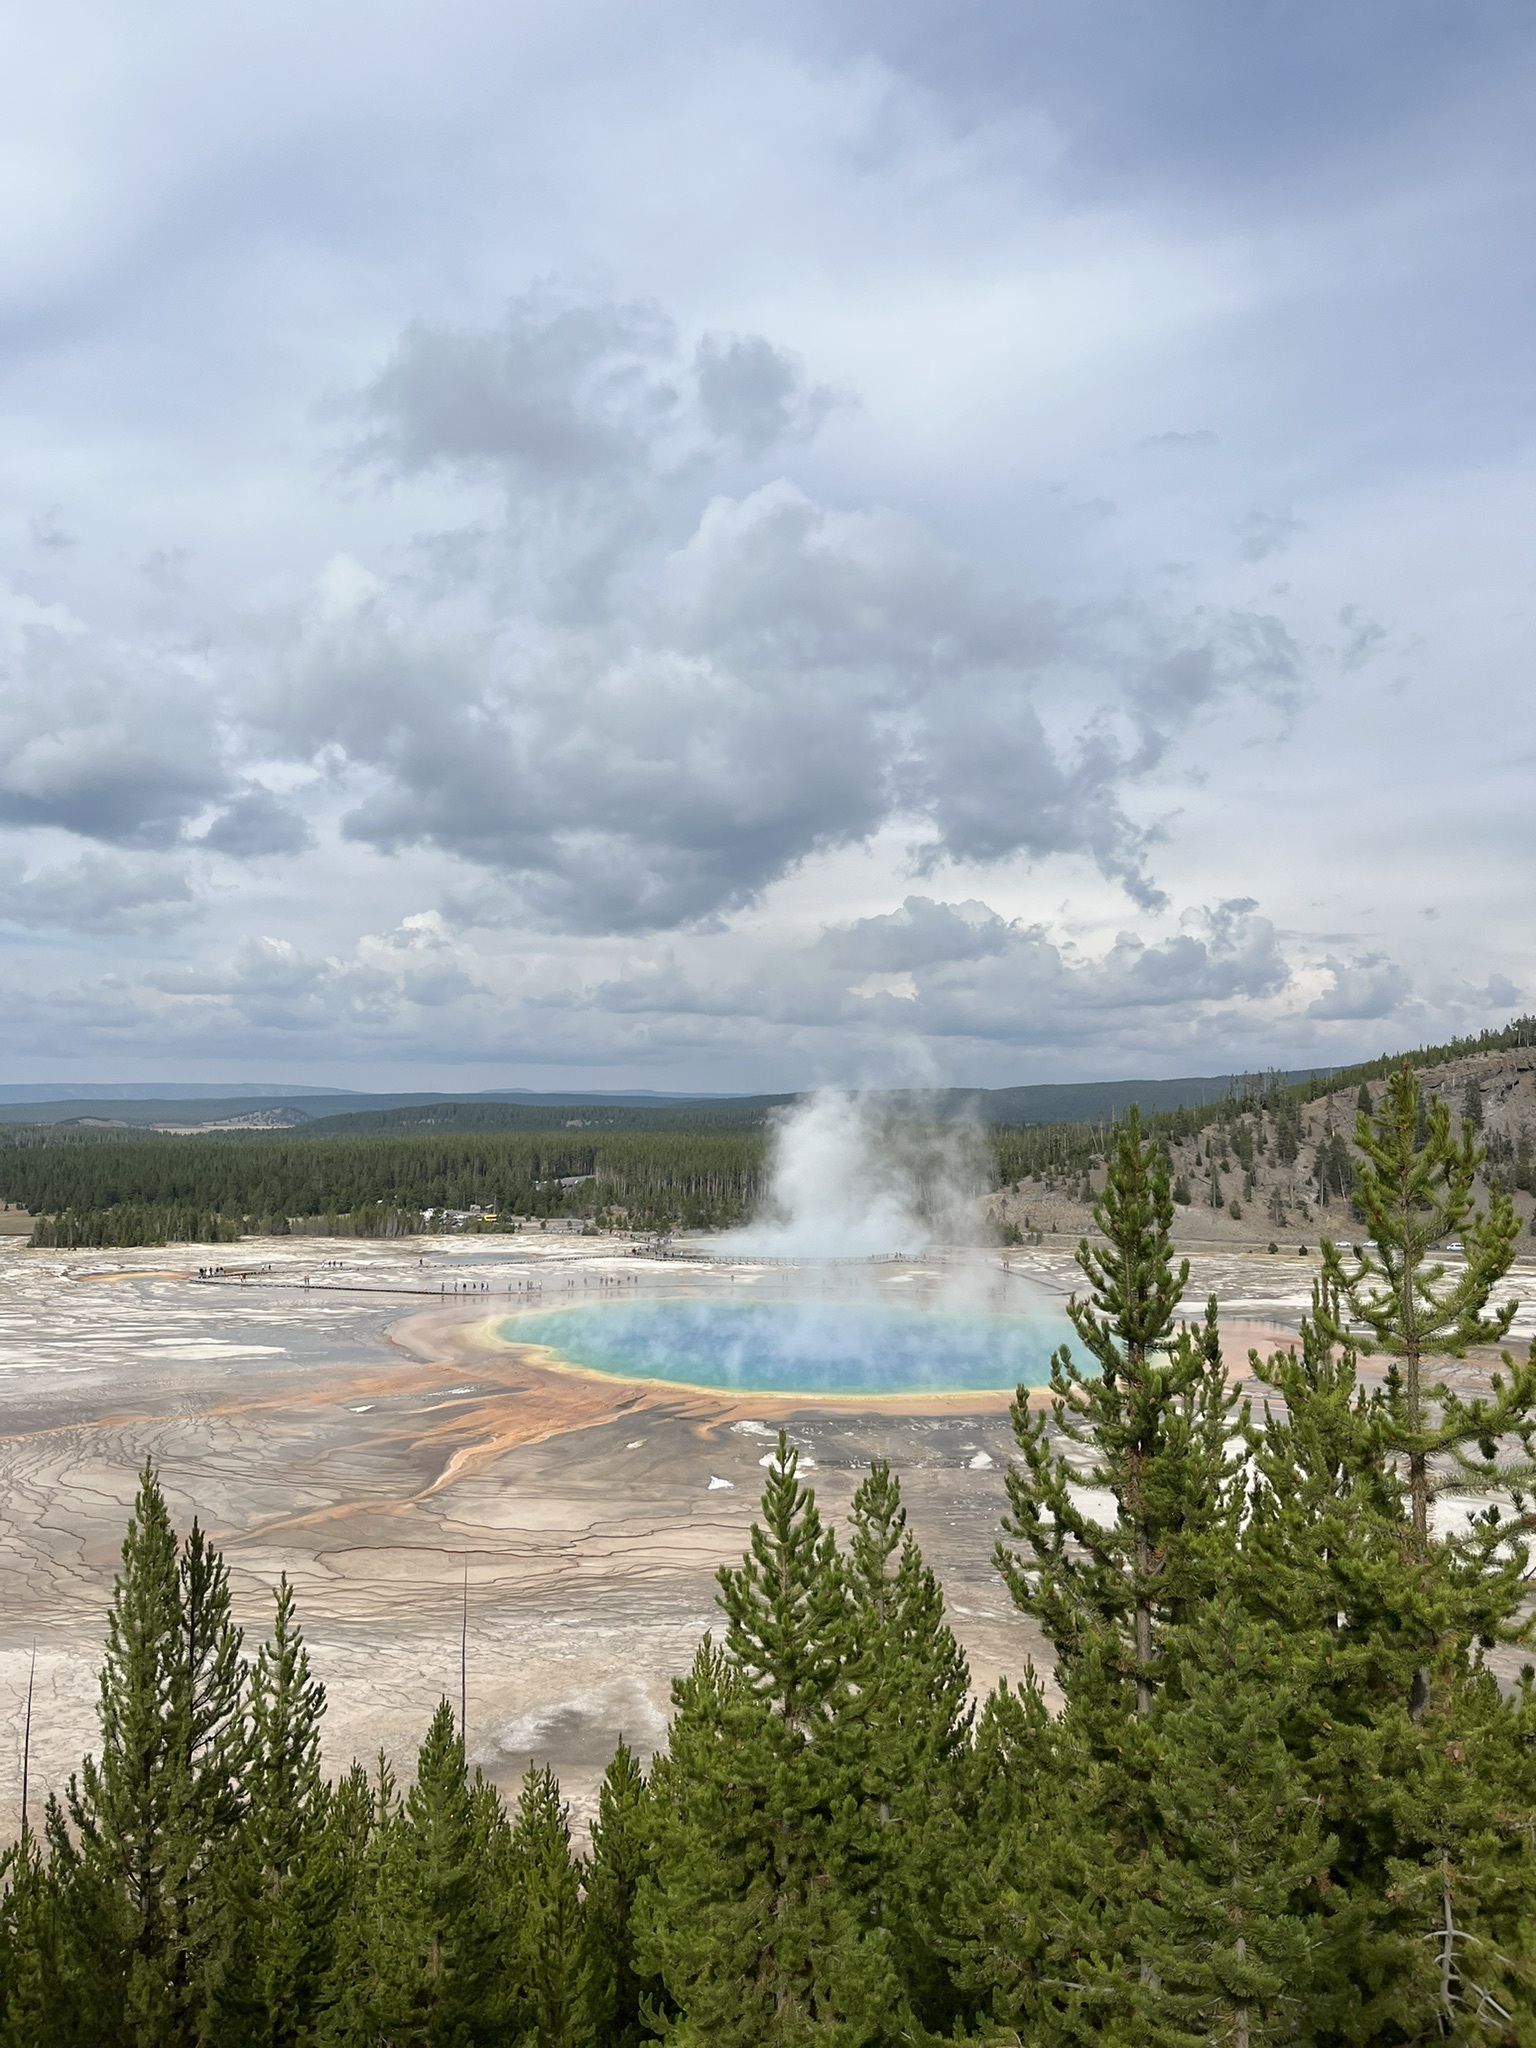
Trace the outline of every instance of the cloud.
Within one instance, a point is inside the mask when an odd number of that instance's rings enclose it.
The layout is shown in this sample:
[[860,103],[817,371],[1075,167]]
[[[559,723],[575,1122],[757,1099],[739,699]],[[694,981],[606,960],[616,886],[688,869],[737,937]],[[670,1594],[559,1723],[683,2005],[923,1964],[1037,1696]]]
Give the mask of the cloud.
[[167,848],[227,782],[214,710],[205,682],[184,654],[100,634],[60,605],[43,606],[19,592],[0,592],[0,824],[63,829],[84,838],[123,847]]
[[767,1017],[788,1026],[898,1031],[915,1039],[960,1040],[1020,1048],[1071,1042],[1079,1051],[1111,1042],[1149,1016],[1159,1018],[1159,1028],[1188,1030],[1215,1011],[1233,1012],[1280,995],[1292,978],[1273,926],[1247,898],[1186,912],[1179,931],[1153,943],[1123,932],[1100,954],[1068,951],[1042,928],[1004,920],[982,903],[951,904],[910,896],[897,912],[827,929],[811,947],[776,954],[744,977],[695,980],[673,959],[595,987],[587,1001],[606,1013],[674,1018],[691,1014],[737,1019]]
[[197,911],[195,896],[183,866],[156,855],[119,856],[89,852],[70,863],[29,872],[0,883],[0,921],[35,931],[55,930],[91,934],[116,934],[162,928],[183,922]]
[[[286,681],[257,712],[298,760],[336,747],[373,785],[343,817],[347,837],[386,852],[429,844],[507,878],[530,915],[581,930],[661,928],[728,913],[823,849],[859,844],[896,817],[910,816],[923,862],[1084,853],[1146,905],[1161,899],[1143,870],[1147,838],[1126,815],[1119,791],[1136,773],[1133,754],[1096,733],[1064,748],[1049,739],[1029,693],[1071,646],[1075,629],[1055,607],[998,593],[921,528],[887,510],[833,511],[782,480],[740,496],[710,495],[677,545],[660,554],[619,615],[578,624],[501,611],[478,595],[429,600],[405,583],[333,568],[306,617]],[[1201,699],[1226,683],[1213,671]]]
[[440,468],[493,474],[512,492],[563,492],[665,471],[723,445],[759,457],[780,444],[807,440],[845,397],[809,381],[797,356],[761,335],[703,334],[689,356],[672,319],[655,303],[574,297],[551,280],[513,299],[497,329],[447,329],[418,321],[403,334],[389,360],[350,408],[365,426],[352,457],[404,475]]
[[721,442],[736,442],[744,452],[761,454],[779,444],[809,439],[841,401],[832,388],[808,385],[802,366],[794,356],[760,336],[732,337],[705,335],[699,343],[695,360],[700,415],[707,429]]
[[1221,437],[1211,429],[1168,430],[1143,437],[1136,445],[1139,451],[1170,450],[1194,450],[1220,445]]
[[436,467],[488,469],[516,489],[565,489],[644,467],[679,413],[680,395],[670,373],[678,352],[675,329],[658,307],[644,303],[573,303],[544,287],[513,300],[499,329],[458,331],[418,322],[404,332],[387,362],[354,404],[365,426],[354,457],[406,475]]
[[239,860],[275,855],[293,855],[307,850],[315,844],[313,831],[301,814],[262,785],[253,785],[231,798],[199,836],[199,843],[207,849]]
[[1383,32],[1381,0],[1323,27],[1179,1],[1145,30],[1102,6],[928,20],[912,9],[779,10],[699,34],[691,10],[388,8],[361,34],[279,4],[259,27],[214,9],[146,38],[85,0],[85,67],[52,15],[10,86],[7,133],[22,174],[6,218],[9,376],[0,517],[0,876],[13,918],[0,1002],[19,1047],[233,1060],[274,1047],[336,1075],[332,1060],[608,1063],[613,1078],[769,1086],[851,1067],[913,1037],[957,1076],[1307,1063],[1476,1025],[1536,974],[1523,893],[1536,846],[1520,733],[1530,638],[1525,245],[1536,28]]
[[976,900],[953,904],[911,894],[895,912],[871,916],[825,929],[816,947],[839,967],[870,972],[901,972],[945,961],[976,959],[1003,950],[1009,941],[1010,925],[993,910]]
[[435,913],[419,913],[383,933],[363,936],[349,954],[325,955],[303,949],[288,939],[267,935],[248,937],[226,961],[161,970],[145,977],[145,989],[170,1001],[156,1007],[182,1037],[219,1025],[262,1034],[308,1039],[329,1032],[369,1039],[427,1026],[427,1018],[453,1007],[458,1029],[465,1030],[487,994],[463,962]]
[[1306,1015],[1321,1019],[1375,1020],[1388,1017],[1406,1001],[1412,992],[1409,978],[1402,968],[1378,953],[1366,953],[1347,960],[1329,954],[1324,963],[1330,983],[1308,1007]]
[[54,508],[33,516],[28,523],[29,540],[33,548],[46,553],[57,553],[71,549],[78,545],[78,537],[64,526],[58,508]]
[[1284,550],[1295,536],[1304,530],[1302,522],[1289,511],[1255,508],[1234,524],[1243,560],[1256,563]]
[[1337,620],[1345,635],[1340,654],[1341,667],[1350,671],[1359,669],[1377,653],[1386,641],[1386,630],[1380,623],[1366,615],[1357,605],[1347,604],[1340,611]]

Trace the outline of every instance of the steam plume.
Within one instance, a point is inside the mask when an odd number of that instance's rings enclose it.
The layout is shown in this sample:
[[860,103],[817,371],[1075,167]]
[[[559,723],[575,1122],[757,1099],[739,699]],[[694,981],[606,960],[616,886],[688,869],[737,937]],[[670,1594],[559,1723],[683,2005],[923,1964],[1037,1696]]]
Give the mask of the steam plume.
[[720,1239],[721,1249],[749,1256],[804,1258],[857,1257],[896,1252],[914,1253],[937,1241],[964,1241],[975,1236],[974,1202],[987,1185],[984,1136],[975,1124],[898,1117],[879,1097],[822,1089],[788,1110],[775,1129],[765,1198],[755,1219]]

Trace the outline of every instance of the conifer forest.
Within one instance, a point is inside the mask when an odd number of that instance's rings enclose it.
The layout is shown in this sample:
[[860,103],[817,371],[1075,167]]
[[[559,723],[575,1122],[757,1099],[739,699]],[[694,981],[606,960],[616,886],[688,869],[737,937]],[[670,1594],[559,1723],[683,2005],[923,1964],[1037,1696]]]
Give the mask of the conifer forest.
[[[1053,1655],[977,1700],[936,1579],[906,1525],[897,1471],[874,1463],[840,1529],[825,1524],[792,1444],[780,1436],[745,1555],[719,1575],[717,1624],[673,1683],[671,1728],[652,1759],[617,1747],[586,1839],[575,1839],[558,1782],[534,1764],[511,1805],[469,1764],[452,1681],[414,1756],[346,1762],[323,1752],[326,1694],[285,1579],[257,1643],[235,1626],[226,1565],[199,1525],[173,1529],[153,1467],[143,1469],[105,1627],[96,1746],[63,1787],[26,1794],[0,1907],[0,2041],[10,2045],[622,2048],[969,2043],[1172,2047],[1536,2042],[1536,1680],[1518,1656],[1532,1634],[1529,1536],[1536,1484],[1536,1360],[1507,1346],[1516,1217],[1507,1194],[1477,1197],[1478,1135],[1399,1068],[1353,1132],[1359,1245],[1328,1243],[1297,1343],[1249,1366],[1240,1392],[1215,1303],[1184,1321],[1167,1157],[1134,1115],[1116,1133],[1047,1407],[1014,1403],[1017,1456],[999,1484],[996,1570]],[[1448,1366],[1474,1348],[1503,1347],[1503,1365],[1477,1396],[1446,1383]],[[1463,1254],[1453,1269],[1434,1249],[1454,1234]]]

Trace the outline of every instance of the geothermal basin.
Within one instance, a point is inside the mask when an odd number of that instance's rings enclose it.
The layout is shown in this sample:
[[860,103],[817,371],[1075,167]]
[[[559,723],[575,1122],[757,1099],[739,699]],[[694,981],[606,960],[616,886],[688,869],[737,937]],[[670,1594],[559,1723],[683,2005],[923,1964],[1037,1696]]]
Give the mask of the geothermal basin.
[[827,1398],[885,1399],[950,1393],[1003,1392],[1048,1384],[1051,1355],[1073,1335],[1065,1318],[1041,1305],[1006,1314],[897,1305],[875,1300],[721,1300],[683,1297],[586,1303],[507,1316],[498,1329],[503,1341],[537,1350],[540,1363],[610,1377],[737,1394],[809,1395]]
[[[787,1262],[779,1253],[662,1259],[650,1240],[550,1232],[406,1240],[247,1239],[243,1245],[67,1252],[0,1242],[0,1563],[0,1839],[16,1827],[23,1715],[36,1650],[31,1784],[57,1790],[98,1738],[96,1673],[125,1523],[144,1459],[157,1464],[179,1529],[197,1516],[224,1552],[248,1646],[270,1627],[272,1584],[288,1574],[315,1667],[327,1686],[326,1749],[333,1768],[384,1749],[406,1771],[441,1694],[458,1698],[466,1612],[470,1759],[512,1796],[530,1758],[554,1764],[584,1819],[619,1733],[645,1754],[665,1738],[672,1676],[687,1669],[702,1633],[718,1626],[716,1568],[742,1556],[780,1428],[789,1432],[826,1518],[839,1526],[872,1458],[890,1460],[923,1552],[939,1574],[978,1687],[1050,1660],[1033,1624],[1016,1613],[992,1561],[1015,1443],[1007,1411],[1016,1385],[1040,1385],[1077,1272],[1070,1249]],[[1231,1360],[1293,1328],[1311,1296],[1312,1263],[1235,1255],[1196,1262],[1186,1312],[1218,1293]]]

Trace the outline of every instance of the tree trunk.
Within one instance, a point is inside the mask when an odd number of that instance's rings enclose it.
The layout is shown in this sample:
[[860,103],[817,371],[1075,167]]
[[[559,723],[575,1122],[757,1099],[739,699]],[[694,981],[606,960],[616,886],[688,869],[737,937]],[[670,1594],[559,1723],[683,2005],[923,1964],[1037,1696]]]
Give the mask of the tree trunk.
[[[1138,1716],[1145,1716],[1151,1711],[1153,1692],[1150,1672],[1153,1650],[1153,1621],[1151,1604],[1142,1591],[1138,1590],[1134,1616],[1134,1646],[1137,1665],[1136,1678],[1136,1709]],[[1135,1549],[1135,1566],[1139,1588],[1144,1587],[1150,1574],[1151,1562],[1150,1546],[1143,1530],[1138,1530]]]

